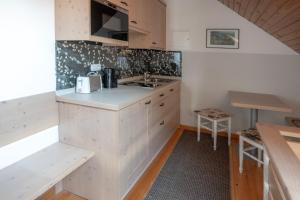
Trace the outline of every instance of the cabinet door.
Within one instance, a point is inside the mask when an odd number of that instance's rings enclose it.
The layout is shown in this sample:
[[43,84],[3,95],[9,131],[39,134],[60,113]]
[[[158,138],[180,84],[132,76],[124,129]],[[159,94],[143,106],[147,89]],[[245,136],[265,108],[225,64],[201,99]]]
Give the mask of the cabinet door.
[[148,30],[148,22],[147,7],[149,0],[129,0],[130,9],[129,10],[129,27],[130,29],[143,34],[146,34]]
[[163,4],[158,0],[153,0],[155,1],[151,1],[151,5],[149,7],[150,11],[151,10],[150,14],[149,19],[151,19],[149,23],[150,28],[151,32],[149,36],[150,40],[150,46],[151,48],[160,49],[165,49],[165,45],[166,23],[166,6]]
[[128,10],[129,10],[129,0],[110,0],[108,1],[115,5],[125,9]]
[[139,102],[120,111],[120,149],[121,159],[120,164],[121,186],[121,195],[125,194],[125,193],[134,181],[135,182],[146,166],[148,162],[148,121],[149,103],[149,99],[146,99]]

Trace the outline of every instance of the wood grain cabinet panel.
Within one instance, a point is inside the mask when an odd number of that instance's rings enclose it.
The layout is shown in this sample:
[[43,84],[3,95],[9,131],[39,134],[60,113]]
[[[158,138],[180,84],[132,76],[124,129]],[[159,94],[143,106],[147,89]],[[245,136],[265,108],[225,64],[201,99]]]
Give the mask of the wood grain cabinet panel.
[[[83,40],[90,41],[99,42],[107,44],[111,44],[121,46],[128,46],[128,42],[119,40],[102,37],[96,36],[91,35],[91,0],[55,0],[55,40],[72,40],[79,41]],[[111,0],[121,6],[126,7],[121,1],[127,3],[127,0]]]
[[120,7],[126,10],[129,10],[129,0],[110,0],[108,1],[115,5]]
[[[143,173],[163,147],[179,125],[179,81],[177,83],[165,88],[142,100],[119,111],[113,111],[84,106],[65,103],[59,103],[59,116],[60,123],[59,127],[60,139],[61,142],[91,150],[95,152],[95,156],[87,163],[69,176],[64,180],[63,185],[64,189],[78,195],[91,200],[100,200],[105,199],[118,200],[123,198]],[[163,92],[164,96],[160,96]]]
[[142,48],[161,49],[161,50],[166,48],[166,5],[162,3],[158,0],[131,0],[130,4],[131,8],[130,7],[129,15],[130,21],[134,21],[133,23],[137,22],[138,26],[135,24],[130,23],[129,46],[132,48]]

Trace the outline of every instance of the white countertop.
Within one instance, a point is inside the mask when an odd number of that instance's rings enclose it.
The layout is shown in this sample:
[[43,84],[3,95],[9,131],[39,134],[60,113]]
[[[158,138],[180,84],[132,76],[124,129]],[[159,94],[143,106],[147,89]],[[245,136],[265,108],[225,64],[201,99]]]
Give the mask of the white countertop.
[[83,94],[75,93],[74,91],[68,94],[63,94],[63,92],[57,92],[57,96],[56,98],[58,102],[62,102],[75,104],[94,107],[99,108],[118,111],[143,99],[164,88],[173,84],[178,83],[178,80],[174,80],[173,82],[167,83],[161,86],[154,89],[149,88],[145,88],[137,86],[129,86],[119,85],[118,88],[108,89],[104,89],[101,91],[94,92],[89,94]]

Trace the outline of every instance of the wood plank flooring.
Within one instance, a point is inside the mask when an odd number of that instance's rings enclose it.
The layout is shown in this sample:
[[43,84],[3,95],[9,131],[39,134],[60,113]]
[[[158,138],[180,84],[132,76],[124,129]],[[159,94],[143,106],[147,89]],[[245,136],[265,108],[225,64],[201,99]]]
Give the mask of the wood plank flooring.
[[[255,161],[250,160],[245,160],[244,165],[244,171],[242,175],[239,174],[238,169],[238,163],[237,144],[238,142],[237,137],[233,137],[232,145],[229,149],[230,158],[231,188],[231,194],[232,200],[263,200],[263,174],[262,167],[258,168]],[[159,173],[161,169],[164,165],[179,139],[185,129],[195,132],[196,129],[192,127],[187,127],[185,126],[178,129],[174,134],[166,145],[140,179],[128,194],[124,200],[142,200],[147,194]],[[54,198],[50,199],[40,199],[43,200],[84,200],[84,199],[64,191],[59,194]],[[221,136],[225,136],[222,133]]]

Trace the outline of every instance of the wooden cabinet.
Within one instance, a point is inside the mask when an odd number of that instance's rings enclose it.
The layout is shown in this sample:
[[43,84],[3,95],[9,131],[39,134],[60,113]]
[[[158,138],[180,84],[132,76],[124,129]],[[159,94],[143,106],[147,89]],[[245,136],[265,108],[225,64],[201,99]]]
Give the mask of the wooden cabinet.
[[105,199],[118,200],[123,198],[142,174],[166,143],[178,127],[179,123],[179,82],[176,82],[159,90],[152,95],[118,111],[107,110],[103,109],[68,103],[59,103],[59,133],[61,142],[93,151],[95,155],[90,161],[66,178],[63,183],[64,189],[78,195],[91,200],[100,200]]
[[150,46],[151,48],[160,49],[165,49],[166,43],[165,45],[166,29],[166,6],[159,1],[157,0],[152,2],[149,8],[150,10],[150,17],[149,15],[150,23],[149,22],[150,29],[149,40]]
[[[121,46],[128,46],[128,42],[126,41],[119,40],[102,37],[96,36],[91,35],[91,0],[55,0],[55,36],[56,40],[81,40],[92,41]],[[128,1],[126,0],[111,0],[116,3],[117,3],[126,7],[121,1],[125,3]]]
[[129,10],[129,0],[110,0],[108,1],[115,5],[120,7],[126,10]]
[[134,5],[136,1],[141,2],[138,6],[130,8],[129,15],[130,20],[135,21],[137,14],[138,10],[141,11],[139,16],[144,18],[140,23],[141,29],[147,31],[135,31],[140,29],[137,29],[132,24],[129,28],[131,29],[129,36],[129,46],[132,48],[141,48],[162,49],[166,49],[166,5],[159,0],[129,0],[133,2],[129,4]]
[[129,10],[129,29],[131,29],[133,31],[143,34],[147,34],[149,30],[148,29],[148,21],[146,13],[147,13],[147,5],[149,1],[150,0],[129,0],[130,9]]
[[121,193],[125,194],[130,187],[135,181],[138,176],[142,173],[148,162],[147,158],[148,152],[148,118],[149,108],[151,104],[151,98],[147,98],[139,102],[120,111],[120,132],[121,130],[120,139],[120,151],[121,157],[120,161],[121,189]]

